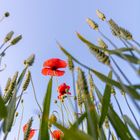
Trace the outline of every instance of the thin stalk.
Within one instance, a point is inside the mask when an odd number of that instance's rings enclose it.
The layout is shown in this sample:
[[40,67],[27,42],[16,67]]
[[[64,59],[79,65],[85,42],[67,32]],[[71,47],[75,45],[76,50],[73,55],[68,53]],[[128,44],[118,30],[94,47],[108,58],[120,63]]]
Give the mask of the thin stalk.
[[69,123],[70,122],[71,123],[70,119],[69,121],[69,116],[68,113],[69,115],[68,111],[69,112],[66,107],[64,103],[62,103],[66,112],[66,113],[68,120],[68,125]]
[[131,86],[132,84],[129,80],[121,69],[113,58],[113,57],[110,56],[111,59],[117,68],[125,79]]
[[121,108],[118,100],[117,99],[116,95],[114,93],[114,97],[118,107],[121,114],[122,119],[123,117],[124,116]]
[[[72,71],[72,73],[73,85],[74,95],[76,98],[76,93],[75,82],[75,78],[74,71]],[[78,111],[77,100],[75,100],[75,107],[76,113],[78,113]],[[76,116],[76,121],[77,119],[77,115]]]
[[132,49],[133,47],[135,51],[140,54],[140,50],[132,44],[127,40],[125,40],[131,47],[132,45]]
[[108,130],[108,140],[110,140],[111,134],[110,127]]
[[39,108],[41,113],[43,113],[42,109],[37,99],[36,93],[33,81],[32,76],[31,74],[31,83],[33,90],[34,96],[37,106],[38,104],[38,108]]
[[23,89],[22,91],[19,98],[18,102],[16,106],[15,111],[15,113],[17,109],[22,98],[22,96],[24,92]]
[[0,54],[0,56],[4,55],[2,54],[5,53],[7,49],[11,46],[11,44],[7,46]]
[[67,109],[71,117],[72,120],[73,118],[72,113],[69,108],[68,106],[65,106]]
[[139,129],[140,129],[140,126],[132,110],[127,99],[126,95],[124,95],[125,100],[130,111]]
[[133,39],[132,41],[137,45],[140,47],[140,43]]
[[8,132],[6,132],[4,136],[3,140],[6,140],[8,135]]
[[2,44],[0,47],[1,50],[2,48],[5,44],[5,42],[3,43]]
[[[130,48],[129,47],[124,40],[120,38],[121,42],[125,45],[126,48]],[[131,50],[129,51],[134,58],[135,56],[135,55]]]
[[1,23],[4,19],[6,17],[4,16],[3,16],[0,20]]
[[64,114],[63,109],[62,102],[60,102],[60,107],[61,105],[60,109],[61,109],[62,121],[64,127]]
[[24,107],[22,103],[22,112],[20,122],[18,131],[18,135],[17,140],[20,140],[20,134],[22,123],[24,111]]

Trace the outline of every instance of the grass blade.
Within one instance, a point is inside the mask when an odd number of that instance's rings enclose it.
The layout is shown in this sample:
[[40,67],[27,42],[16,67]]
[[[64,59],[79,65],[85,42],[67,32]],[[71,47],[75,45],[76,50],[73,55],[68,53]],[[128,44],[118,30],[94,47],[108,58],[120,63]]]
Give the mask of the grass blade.
[[45,140],[45,139],[49,140],[49,135],[48,122],[49,118],[50,106],[51,101],[52,87],[52,77],[51,77],[48,84],[46,94],[44,100],[43,108],[43,112],[42,116],[40,129],[39,136],[39,140]]
[[[108,112],[108,108],[110,103],[111,93],[111,86],[107,84],[106,85],[103,97],[102,101],[102,105],[101,114],[99,125],[101,127],[106,117]],[[110,78],[112,78],[112,72],[111,70],[108,76]]]

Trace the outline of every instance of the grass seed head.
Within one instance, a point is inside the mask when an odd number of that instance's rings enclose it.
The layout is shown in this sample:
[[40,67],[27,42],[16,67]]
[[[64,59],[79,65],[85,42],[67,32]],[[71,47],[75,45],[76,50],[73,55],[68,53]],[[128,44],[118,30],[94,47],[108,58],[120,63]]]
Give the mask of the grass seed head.
[[10,31],[6,36],[4,39],[4,43],[6,43],[11,40],[12,37],[14,33],[13,31]]
[[97,31],[98,31],[98,24],[89,18],[87,18],[86,21],[91,28]]
[[96,10],[96,13],[99,19],[102,19],[100,20],[105,21],[106,19],[105,15],[100,11],[98,10]]

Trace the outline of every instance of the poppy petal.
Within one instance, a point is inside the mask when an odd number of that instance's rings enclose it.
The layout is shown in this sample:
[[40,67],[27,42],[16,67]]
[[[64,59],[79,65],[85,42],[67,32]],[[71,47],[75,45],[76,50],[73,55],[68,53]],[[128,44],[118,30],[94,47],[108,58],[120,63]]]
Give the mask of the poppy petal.
[[29,135],[28,139],[31,139],[34,135],[35,134],[35,130],[33,129],[31,129]]
[[46,76],[46,75],[55,76],[60,76],[64,75],[65,72],[64,71],[56,70],[52,70],[49,68],[43,68],[42,70],[42,74]]
[[51,58],[53,59],[46,60],[43,65],[43,67],[46,67],[55,68],[53,67],[58,68],[64,68],[68,65],[67,64],[65,61],[58,58]]

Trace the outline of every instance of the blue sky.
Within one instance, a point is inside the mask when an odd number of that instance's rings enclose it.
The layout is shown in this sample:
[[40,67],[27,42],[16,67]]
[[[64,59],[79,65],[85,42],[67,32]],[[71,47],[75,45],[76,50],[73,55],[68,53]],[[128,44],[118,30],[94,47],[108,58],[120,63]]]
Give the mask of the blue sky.
[[[97,39],[101,36],[96,32],[91,30],[88,26],[85,21],[87,17],[94,19],[99,25],[102,31],[116,43],[121,46],[123,45],[112,37],[109,29],[106,23],[104,23],[97,18],[95,11],[98,9],[104,12],[107,17],[107,19],[112,18],[120,25],[131,31],[135,39],[139,41],[139,37],[140,31],[138,30],[140,23],[140,7],[139,9],[140,1],[136,0],[130,1],[126,0],[120,1],[122,0],[114,1],[110,0],[106,1],[98,0],[73,0],[69,1],[63,0],[37,0],[39,1],[31,0],[0,0],[0,15],[2,15],[5,11],[9,11],[11,15],[0,24],[0,39],[1,43],[7,33],[12,30],[15,32],[15,36],[19,34],[23,34],[23,39],[20,43],[8,50],[2,64],[7,64],[7,69],[0,73],[0,84],[3,89],[8,77],[13,75],[15,71],[19,70],[20,72],[24,67],[23,62],[30,54],[35,53],[36,59],[34,65],[31,69],[37,94],[40,104],[42,104],[43,98],[45,94],[46,87],[49,77],[45,77],[41,75],[41,71],[42,65],[45,60],[49,58],[56,57],[66,59],[62,53],[56,46],[56,40],[58,40],[63,46],[84,63],[87,63],[88,58],[88,65],[96,69],[101,72],[106,73],[108,72],[108,68],[97,61],[88,51],[76,36],[75,32],[78,31],[90,40],[97,44]],[[29,117],[33,116],[35,120],[32,127],[38,128],[38,119],[35,111],[37,107],[33,98],[33,93],[31,87],[26,91],[29,93],[24,96],[25,106],[25,115],[23,120],[23,124],[28,121]],[[124,71],[129,75],[129,79],[135,83],[139,82],[132,70],[127,67],[123,67],[125,63],[121,62],[119,64],[122,66]],[[67,71],[64,77],[59,78],[59,83],[65,82],[71,84],[69,71]],[[18,125],[14,125],[14,130],[9,135],[8,140],[13,139],[17,135],[17,131]],[[95,80],[101,89],[105,88],[104,87],[95,76]],[[53,99],[55,99],[57,94],[55,90],[56,83],[54,87]],[[21,131],[21,140],[23,134]],[[36,136],[32,139],[36,139]],[[20,117],[19,117],[17,121],[18,122]]]

